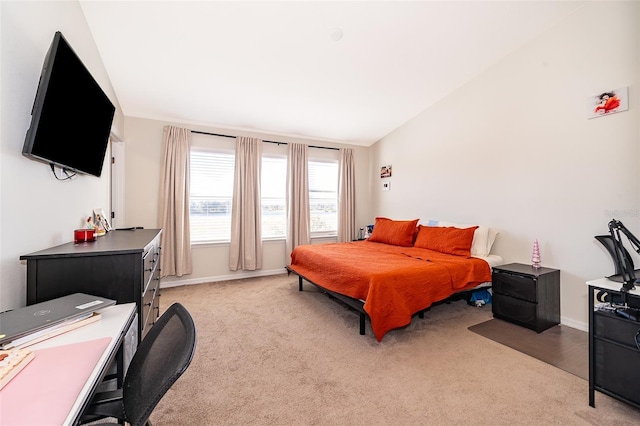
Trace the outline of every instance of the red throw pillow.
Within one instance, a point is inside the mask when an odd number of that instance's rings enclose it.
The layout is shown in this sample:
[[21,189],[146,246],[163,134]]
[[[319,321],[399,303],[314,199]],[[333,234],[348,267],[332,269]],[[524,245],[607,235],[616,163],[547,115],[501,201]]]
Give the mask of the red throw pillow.
[[469,257],[475,230],[479,227],[477,226],[466,228],[427,226],[420,225],[414,247],[424,248],[444,253]]
[[416,226],[419,220],[419,219],[404,221],[393,220],[381,217],[376,217],[373,231],[369,239],[369,241],[407,247],[413,245],[415,237]]

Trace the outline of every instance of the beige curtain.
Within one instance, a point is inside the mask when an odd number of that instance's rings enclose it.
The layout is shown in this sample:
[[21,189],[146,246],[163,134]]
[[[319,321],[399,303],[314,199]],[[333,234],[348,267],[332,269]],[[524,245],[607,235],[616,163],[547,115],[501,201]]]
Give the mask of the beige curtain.
[[338,242],[347,242],[356,239],[357,230],[355,210],[355,163],[353,149],[348,149],[340,148],[339,169],[338,206]]
[[260,190],[261,150],[261,140],[254,138],[236,137],[236,148],[233,198],[232,205],[231,238],[229,264],[230,271],[262,269],[261,218],[261,194]]
[[159,222],[162,228],[161,241],[162,248],[160,256],[161,277],[172,276],[180,276],[192,273],[192,264],[190,238],[189,207],[189,164],[190,152],[189,143],[191,131],[188,129],[165,125],[163,137],[163,150],[161,168],[159,200]]
[[296,246],[310,243],[310,220],[309,197],[308,170],[308,149],[307,145],[301,144],[289,143],[288,148],[287,171],[287,191],[286,195],[287,223],[286,251],[288,257]]

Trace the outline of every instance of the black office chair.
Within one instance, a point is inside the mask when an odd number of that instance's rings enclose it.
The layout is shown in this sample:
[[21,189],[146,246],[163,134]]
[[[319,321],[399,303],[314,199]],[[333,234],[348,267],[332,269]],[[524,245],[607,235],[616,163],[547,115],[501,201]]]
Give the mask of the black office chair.
[[99,393],[94,397],[83,418],[83,423],[100,418],[108,417],[127,422],[134,426],[149,424],[148,420],[153,410],[164,395],[189,366],[194,355],[196,343],[196,330],[192,317],[183,305],[175,302],[163,313],[139,345],[132,359],[125,376],[122,389]]

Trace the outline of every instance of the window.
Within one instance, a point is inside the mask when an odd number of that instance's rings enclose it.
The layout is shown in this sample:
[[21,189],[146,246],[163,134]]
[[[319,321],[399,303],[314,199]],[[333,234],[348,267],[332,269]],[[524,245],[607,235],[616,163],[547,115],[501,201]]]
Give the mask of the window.
[[[190,155],[190,230],[192,243],[223,242],[230,242],[235,155],[233,150],[216,150],[197,147],[192,147]],[[311,230],[312,237],[337,235],[337,208],[338,164],[337,160],[310,160],[308,165]],[[287,160],[284,155],[263,153],[261,165],[261,195],[262,239],[286,238],[286,182]]]
[[272,157],[263,155],[262,161],[261,180],[261,201],[262,223],[262,239],[286,238],[286,183],[287,161],[285,157]]
[[[331,162],[309,161],[309,193],[310,201],[311,233],[316,236],[333,235],[337,234],[337,194],[338,166],[337,162]],[[262,239],[286,238],[286,177],[287,161],[285,157],[273,157],[263,156],[262,163],[261,189],[262,209]]]
[[309,195],[310,209],[311,231],[312,236],[337,235],[338,173],[338,161],[309,161],[308,167],[309,181]]
[[198,150],[192,149],[190,155],[190,222],[191,242],[226,242],[230,241],[232,199],[233,187],[235,154],[230,152]]

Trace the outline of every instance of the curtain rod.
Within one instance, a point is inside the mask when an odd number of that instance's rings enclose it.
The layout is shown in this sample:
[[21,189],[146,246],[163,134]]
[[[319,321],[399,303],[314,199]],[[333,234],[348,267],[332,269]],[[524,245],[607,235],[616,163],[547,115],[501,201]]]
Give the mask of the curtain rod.
[[[189,130],[193,133],[206,135],[223,137],[230,138],[236,138],[236,136],[220,134],[213,133],[193,130]],[[308,145],[309,148],[325,149],[330,150],[339,150],[339,148]],[[263,140],[263,142],[276,144],[281,145],[288,145],[288,143],[286,142],[273,141],[267,140]]]

